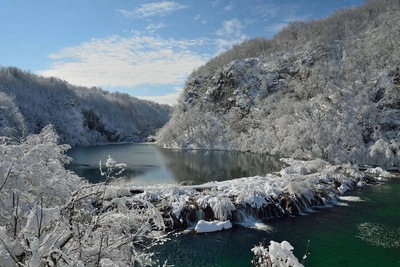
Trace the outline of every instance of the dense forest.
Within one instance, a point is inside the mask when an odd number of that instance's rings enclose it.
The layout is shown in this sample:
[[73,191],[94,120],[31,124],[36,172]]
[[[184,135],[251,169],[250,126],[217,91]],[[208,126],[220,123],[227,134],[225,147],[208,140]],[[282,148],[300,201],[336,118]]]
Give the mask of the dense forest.
[[338,10],[327,18],[303,22],[297,21],[290,23],[271,39],[261,37],[245,41],[212,59],[192,73],[187,81],[179,102],[175,107],[170,121],[158,134],[158,144],[167,147],[202,149],[215,149],[247,151],[306,159],[319,158],[338,163],[348,162],[360,165],[373,165],[387,168],[400,167],[399,147],[400,143],[400,2],[396,0],[371,0],[360,6]]
[[36,134],[49,124],[53,124],[56,131],[60,138],[60,142],[72,145],[86,145],[104,142],[133,141],[145,141],[148,136],[154,134],[157,129],[162,127],[169,120],[170,106],[162,105],[152,102],[138,99],[122,93],[110,93],[99,88],[89,88],[71,85],[65,81],[55,78],[47,78],[23,71],[15,67],[0,67],[0,136],[6,136],[14,138],[20,138],[30,134]]

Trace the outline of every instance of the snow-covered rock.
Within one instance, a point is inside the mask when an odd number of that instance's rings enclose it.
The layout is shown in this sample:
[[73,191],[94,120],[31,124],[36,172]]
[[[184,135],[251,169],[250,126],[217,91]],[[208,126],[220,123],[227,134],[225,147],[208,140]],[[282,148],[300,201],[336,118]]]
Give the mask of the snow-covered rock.
[[229,221],[213,221],[209,222],[202,220],[200,220],[195,227],[195,231],[198,233],[206,233],[219,231],[226,230],[232,228],[232,223]]

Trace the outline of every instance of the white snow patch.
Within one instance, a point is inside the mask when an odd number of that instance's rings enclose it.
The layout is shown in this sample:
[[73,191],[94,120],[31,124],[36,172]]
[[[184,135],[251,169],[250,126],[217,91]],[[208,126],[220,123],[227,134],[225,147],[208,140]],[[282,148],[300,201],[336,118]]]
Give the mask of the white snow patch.
[[352,202],[360,202],[364,201],[359,197],[353,196],[340,196],[339,199],[343,201]]
[[200,220],[197,224],[195,228],[195,231],[198,233],[204,233],[220,231],[232,228],[232,223],[229,221],[213,221],[209,222],[202,220]]
[[341,194],[345,193],[347,191],[351,189],[344,183],[338,188],[338,189],[340,193]]
[[385,178],[389,178],[394,177],[394,175],[385,170],[384,171],[381,167],[378,167],[374,168],[369,168],[365,171],[372,174],[378,175]]
[[361,181],[361,180],[357,182],[356,186],[359,187],[363,187],[367,185],[368,184],[364,181]]

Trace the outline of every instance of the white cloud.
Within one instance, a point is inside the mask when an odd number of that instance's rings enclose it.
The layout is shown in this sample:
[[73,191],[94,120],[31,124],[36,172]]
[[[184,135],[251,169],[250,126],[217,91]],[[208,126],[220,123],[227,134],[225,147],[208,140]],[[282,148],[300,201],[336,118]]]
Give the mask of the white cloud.
[[187,6],[182,5],[173,1],[172,1],[167,2],[151,3],[142,5],[138,8],[131,11],[121,10],[117,10],[117,14],[118,13],[126,17],[140,17],[161,16],[165,16],[174,12],[178,10],[187,8]]
[[169,94],[165,95],[157,96],[146,96],[136,97],[138,98],[153,101],[162,104],[167,104],[171,106],[172,106],[178,103],[178,100],[181,94],[181,90],[174,93]]
[[201,15],[202,14],[197,14],[194,18],[194,20],[196,20],[200,19]]
[[214,8],[218,3],[219,5],[220,0],[215,0],[217,1],[212,1],[211,3],[213,6]]
[[266,4],[258,6],[257,6],[255,10],[255,13],[260,14],[262,18],[266,21],[272,18],[276,18],[279,14],[284,14],[287,12],[287,8],[286,10],[282,10],[282,6],[278,5],[270,4]]
[[186,40],[164,39],[159,37],[145,36],[135,36],[128,38],[124,38],[117,36],[113,36],[102,39],[93,39],[89,42],[84,43],[79,46],[63,48],[59,53],[48,55],[54,62],[50,69],[38,71],[38,73],[44,76],[54,76],[64,79],[73,84],[88,86],[116,87],[118,86],[131,88],[138,85],[149,84],[182,84],[193,69],[205,63],[207,57],[191,51],[194,51],[204,44],[202,40]]
[[283,27],[287,26],[288,23],[287,22],[283,22],[281,23],[274,23],[266,26],[265,29],[267,32],[276,33],[280,31]]
[[161,22],[157,24],[152,24],[148,25],[145,29],[150,33],[154,33],[156,30],[167,27],[168,26],[163,23]]
[[233,6],[231,5],[229,5],[225,7],[224,10],[227,11],[234,9],[233,8]]
[[246,34],[243,33],[244,26],[242,24],[238,19],[234,18],[234,19],[228,21],[224,21],[222,27],[215,32],[215,34],[219,37],[215,41],[217,45],[217,53],[219,53],[231,47],[233,44],[238,43],[242,41],[247,38]]
[[241,22],[236,18],[233,19],[228,21],[224,21],[223,24],[222,28],[221,28],[216,31],[216,35],[219,36],[228,37],[232,37],[237,36],[235,37],[242,35],[243,26]]

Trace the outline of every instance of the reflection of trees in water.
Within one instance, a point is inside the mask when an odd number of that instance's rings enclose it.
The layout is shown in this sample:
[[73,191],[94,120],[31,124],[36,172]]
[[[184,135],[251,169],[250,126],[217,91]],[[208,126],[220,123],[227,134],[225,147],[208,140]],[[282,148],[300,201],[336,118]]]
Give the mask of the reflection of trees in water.
[[249,153],[226,151],[192,150],[173,150],[159,149],[164,158],[166,166],[174,175],[177,182],[192,181],[197,184],[213,181],[218,181],[229,180],[237,178],[259,175],[264,175],[268,173],[281,170],[283,165],[278,158],[273,156]]
[[[91,166],[91,165],[71,163],[71,164],[67,165],[66,168],[72,170],[79,176],[86,179],[91,183],[97,183],[104,182],[107,180],[103,175],[102,177],[98,166]],[[156,167],[149,165],[142,166],[136,166],[132,168],[128,167],[123,171],[121,175],[115,177],[115,178],[128,179],[132,179],[136,177],[139,177],[143,175],[151,169]]]

